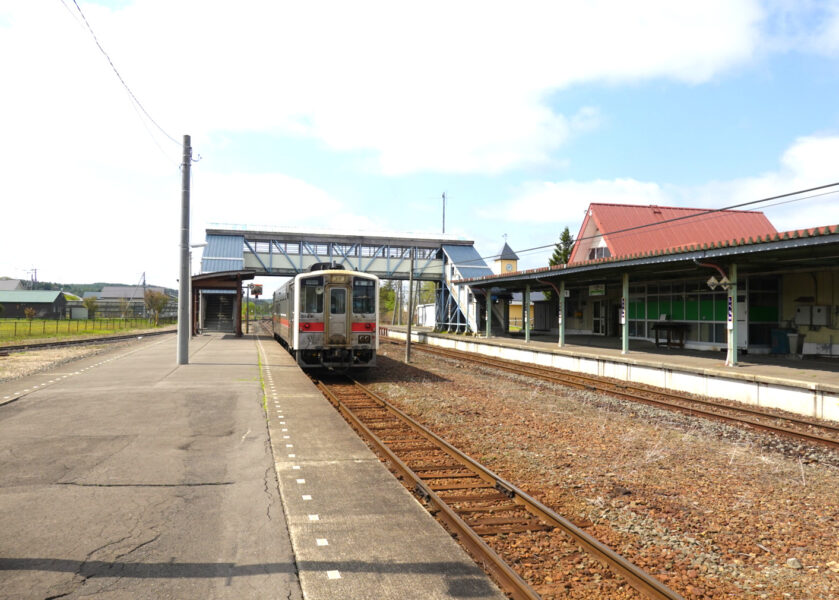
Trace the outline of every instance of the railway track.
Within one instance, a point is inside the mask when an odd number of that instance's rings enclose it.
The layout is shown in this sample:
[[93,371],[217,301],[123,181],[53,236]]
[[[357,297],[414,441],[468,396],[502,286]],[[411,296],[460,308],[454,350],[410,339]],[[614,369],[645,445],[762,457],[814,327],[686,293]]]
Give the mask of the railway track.
[[[531,600],[544,597],[567,597],[570,585],[586,585],[554,580],[557,555],[540,560],[533,558],[528,536],[541,535],[562,538],[556,541],[572,548],[565,557],[579,555],[578,547],[623,579],[616,587],[631,587],[647,598],[676,600],[681,596],[600,542],[570,521],[464,454],[373,392],[347,377],[336,377],[315,382],[323,393],[354,427],[393,467],[403,480],[426,504],[429,509],[456,537],[512,598]],[[523,554],[514,550],[523,547]]]
[[140,337],[148,337],[177,332],[174,328],[161,331],[145,331],[119,335],[95,337],[65,340],[12,345],[0,345],[0,355],[3,355],[14,352],[22,352],[52,348],[67,347],[94,344],[111,343],[133,339]]
[[[601,392],[624,399],[658,406],[688,414],[754,428],[803,441],[839,449],[839,427],[826,423],[790,416],[783,416],[744,406],[737,406],[705,398],[698,398],[690,395],[637,384],[616,381],[558,369],[419,344],[412,344],[412,348],[447,358],[475,363],[512,373],[575,388]],[[392,344],[403,345],[400,341],[390,340]]]

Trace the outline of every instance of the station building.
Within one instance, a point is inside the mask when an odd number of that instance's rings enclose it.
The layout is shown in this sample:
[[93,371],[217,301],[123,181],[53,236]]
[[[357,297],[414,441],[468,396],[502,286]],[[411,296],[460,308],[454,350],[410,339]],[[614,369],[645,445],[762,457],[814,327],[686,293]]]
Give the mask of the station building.
[[462,281],[471,287],[478,301],[486,303],[481,324],[491,334],[510,331],[508,299],[510,293],[522,293],[527,306],[534,291],[547,292],[547,299],[536,303],[532,327],[525,327],[525,337],[535,330],[556,336],[562,346],[566,334],[613,337],[626,353],[630,339],[702,350],[727,350],[729,364],[736,364],[738,352],[833,356],[839,355],[839,226],[780,232],[760,212],[603,204],[590,205],[567,265],[499,274]]

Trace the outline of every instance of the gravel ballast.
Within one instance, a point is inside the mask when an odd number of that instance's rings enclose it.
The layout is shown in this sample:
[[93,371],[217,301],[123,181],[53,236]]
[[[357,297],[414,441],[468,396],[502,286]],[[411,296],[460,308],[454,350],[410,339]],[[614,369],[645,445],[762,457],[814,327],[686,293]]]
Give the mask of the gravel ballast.
[[791,598],[810,599],[839,597],[839,461],[834,452],[714,422],[516,376],[502,375],[476,365],[439,358],[418,350],[406,367],[403,348],[383,343],[378,366],[366,375],[367,384],[473,457],[573,521],[687,598]]

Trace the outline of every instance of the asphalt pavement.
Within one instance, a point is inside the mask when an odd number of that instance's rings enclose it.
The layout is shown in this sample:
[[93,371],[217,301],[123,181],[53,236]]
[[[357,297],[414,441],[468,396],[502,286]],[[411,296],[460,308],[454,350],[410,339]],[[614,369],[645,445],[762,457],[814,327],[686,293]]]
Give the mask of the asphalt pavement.
[[263,409],[256,350],[253,339],[227,339],[210,335],[193,340],[189,365],[177,366],[175,337],[153,338],[17,381],[0,383],[0,397],[19,388],[31,390],[14,402],[0,406],[0,598],[78,598],[90,596],[119,599],[210,598],[303,598],[285,521]]

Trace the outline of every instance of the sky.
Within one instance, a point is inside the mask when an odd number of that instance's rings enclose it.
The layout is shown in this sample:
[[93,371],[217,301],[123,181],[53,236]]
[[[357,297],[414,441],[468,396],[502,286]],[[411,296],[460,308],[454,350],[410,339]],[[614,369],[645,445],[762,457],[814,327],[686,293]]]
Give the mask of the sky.
[[[446,196],[445,232],[472,241],[490,263],[506,241],[520,256],[519,268],[544,267],[564,227],[577,234],[589,202],[721,208],[839,181],[839,0],[608,0],[527,2],[288,2],[277,0],[4,0],[0,5],[0,77],[0,276],[67,283],[110,282],[178,286],[182,136],[192,136],[191,243],[201,244],[207,226],[228,224],[356,232],[442,232],[443,192]],[[839,193],[757,204],[778,230],[839,224]],[[280,281],[263,279],[269,292]]]

